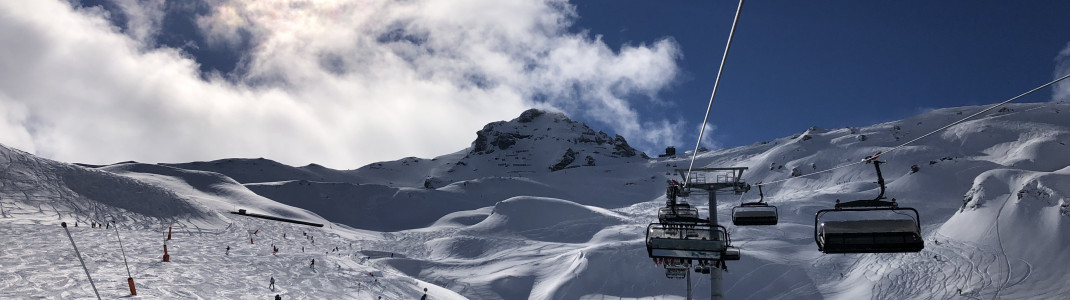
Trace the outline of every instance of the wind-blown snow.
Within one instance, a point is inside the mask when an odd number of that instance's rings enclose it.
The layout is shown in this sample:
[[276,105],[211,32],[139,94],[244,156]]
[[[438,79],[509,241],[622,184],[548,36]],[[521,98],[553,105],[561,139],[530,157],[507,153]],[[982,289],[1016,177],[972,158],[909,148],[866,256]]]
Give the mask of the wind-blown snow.
[[[686,290],[683,280],[671,280],[646,255],[643,233],[664,201],[664,183],[688,164],[689,157],[650,158],[632,150],[622,138],[604,135],[555,113],[528,111],[515,120],[492,123],[478,133],[472,147],[431,159],[409,158],[372,164],[353,170],[334,170],[315,165],[292,167],[264,159],[223,159],[218,161],[154,165],[129,162],[93,168],[51,161],[0,146],[0,238],[0,298],[87,298],[93,295],[58,223],[80,224],[70,228],[105,299],[127,296],[122,258],[112,230],[88,228],[88,222],[116,220],[140,295],[149,298],[269,298],[278,292],[286,299],[416,299],[427,289],[432,299],[582,299],[627,298],[680,299]],[[926,249],[912,254],[822,255],[813,243],[814,214],[837,200],[871,199],[877,195],[873,165],[863,164],[808,177],[791,177],[857,161],[920,136],[983,108],[967,107],[940,109],[907,119],[868,126],[837,129],[810,128],[794,136],[699,154],[696,166],[749,167],[743,176],[748,183],[784,181],[764,186],[765,200],[779,207],[780,221],[777,226],[735,227],[727,223],[730,207],[758,195],[718,194],[718,217],[728,228],[743,257],[729,264],[723,285],[730,299],[889,298],[955,298],[960,291],[968,298],[1070,298],[1070,197],[1070,103],[1013,104],[881,156],[888,197],[920,211]],[[249,218],[226,213],[238,209],[328,224],[322,229]],[[172,263],[160,263],[165,227],[175,227],[175,239],[168,242]],[[709,276],[692,273],[696,297],[709,295]],[[705,216],[709,209],[704,195],[687,198]],[[271,275],[277,280],[277,291],[266,288]],[[271,244],[280,247],[278,255],[271,255]],[[316,257],[315,272],[308,265]]]

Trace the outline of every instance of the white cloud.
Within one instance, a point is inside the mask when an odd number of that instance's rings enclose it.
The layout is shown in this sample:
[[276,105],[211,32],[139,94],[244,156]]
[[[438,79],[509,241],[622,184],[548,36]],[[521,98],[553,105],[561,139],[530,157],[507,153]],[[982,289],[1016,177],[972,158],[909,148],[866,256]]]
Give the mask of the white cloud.
[[0,144],[13,146],[32,153],[36,150],[33,141],[32,136],[25,125],[28,121],[28,110],[25,105],[9,100],[4,94],[0,94],[0,132],[4,132],[0,137]]
[[712,137],[715,130],[716,130],[717,126],[709,123],[704,123],[704,133],[701,139],[701,145],[709,149],[714,149],[721,148],[720,144],[715,141]]
[[661,148],[655,148],[654,152],[648,152],[648,154],[653,154],[662,153],[662,149],[667,146],[674,146],[680,149],[689,148],[688,141],[684,141],[680,133],[683,132],[685,122],[681,120],[675,122],[671,122],[667,120],[660,120],[662,121],[645,122],[642,127],[643,128],[642,135],[634,137],[641,141],[645,141],[649,143],[650,147],[663,147]]
[[[1056,64],[1053,79],[1057,79],[1070,73],[1070,43],[1068,43],[1060,52],[1055,59]],[[1070,81],[1064,80],[1063,81],[1056,83],[1053,88],[1053,101],[1070,101]]]
[[673,134],[684,122],[642,121],[629,99],[651,99],[676,76],[679,51],[671,39],[648,45],[626,46],[616,53],[597,38],[566,32],[576,12],[564,1],[494,0],[437,1],[214,1],[212,13],[195,21],[214,47],[251,43],[236,83],[214,76],[202,80],[196,62],[176,49],[150,47],[159,25],[162,2],[156,1],[140,6],[122,6],[132,28],[123,34],[92,10],[73,10],[63,1],[0,1],[0,40],[6,52],[0,61],[0,143],[63,161],[106,163],[130,159],[149,162],[173,162],[238,157],[267,157],[291,164],[322,163],[335,168],[354,168],[370,162],[410,156],[430,157],[466,148],[486,122],[513,118],[528,107],[552,108],[603,122],[634,144],[656,146],[677,143]]
[[161,23],[164,17],[165,0],[140,0],[138,1],[115,1],[114,3],[123,11],[127,18],[126,27],[127,34],[143,45],[150,47],[154,45],[154,38],[160,29]]

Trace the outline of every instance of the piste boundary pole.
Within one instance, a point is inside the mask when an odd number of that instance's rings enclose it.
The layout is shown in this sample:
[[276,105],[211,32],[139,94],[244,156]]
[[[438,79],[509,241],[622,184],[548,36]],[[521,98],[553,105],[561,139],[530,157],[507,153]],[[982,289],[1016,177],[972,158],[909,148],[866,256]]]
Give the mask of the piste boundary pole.
[[72,236],[68,230],[66,222],[62,222],[61,225],[64,229],[73,247],[80,262],[90,282],[92,288],[98,300],[101,298],[97,290],[86,265],[79,252],[76,246]]

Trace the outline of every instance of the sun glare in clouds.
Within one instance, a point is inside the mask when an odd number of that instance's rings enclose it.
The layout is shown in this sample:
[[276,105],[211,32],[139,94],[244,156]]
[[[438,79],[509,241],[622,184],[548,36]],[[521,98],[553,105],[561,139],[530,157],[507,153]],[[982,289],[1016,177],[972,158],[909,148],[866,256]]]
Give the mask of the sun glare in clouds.
[[0,40],[6,50],[0,62],[0,143],[58,160],[70,162],[107,163],[129,160],[148,162],[176,162],[237,157],[266,157],[297,166],[314,162],[337,168],[355,168],[371,162],[411,156],[431,157],[466,148],[486,122],[512,119],[529,107],[553,109],[605,123],[592,125],[622,134],[633,144],[650,150],[666,144],[681,144],[664,134],[683,127],[683,122],[641,121],[631,101],[655,101],[658,93],[676,79],[679,50],[671,39],[613,50],[595,35],[568,32],[576,15],[568,2],[517,0],[419,1],[209,1],[210,13],[190,16],[208,44],[193,46],[238,49],[237,45],[250,45],[234,74],[201,74],[197,59],[179,49],[155,46],[167,5],[160,1],[121,2],[129,30],[111,25],[108,12],[91,8],[74,8],[62,0],[35,1],[0,1]]

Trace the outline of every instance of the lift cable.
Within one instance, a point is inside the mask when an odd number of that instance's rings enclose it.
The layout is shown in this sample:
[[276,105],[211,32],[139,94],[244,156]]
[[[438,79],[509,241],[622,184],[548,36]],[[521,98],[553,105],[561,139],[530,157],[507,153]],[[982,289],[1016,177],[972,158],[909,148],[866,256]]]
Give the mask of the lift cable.
[[885,151],[879,152],[875,155],[857,162],[842,165],[832,168],[820,171],[800,175],[789,178],[762,183],[757,185],[768,185],[783,182],[794,178],[811,176],[832,171],[838,169],[852,166],[864,163],[875,158],[880,155],[888,153],[897,150],[921,139],[966,121],[974,117],[1001,106],[1025,96],[1063,80],[1070,78],[1070,73],[1059,78],[1016,96],[999,103],[993,105],[985,109],[942,127]]
[[706,126],[711,108],[716,94],[723,71],[727,57],[740,16],[744,0],[740,0],[737,8],[721,62],[718,71],[717,75],[703,122],[701,124],[700,131],[692,157],[683,185],[685,188],[689,184],[691,172],[694,165]]

